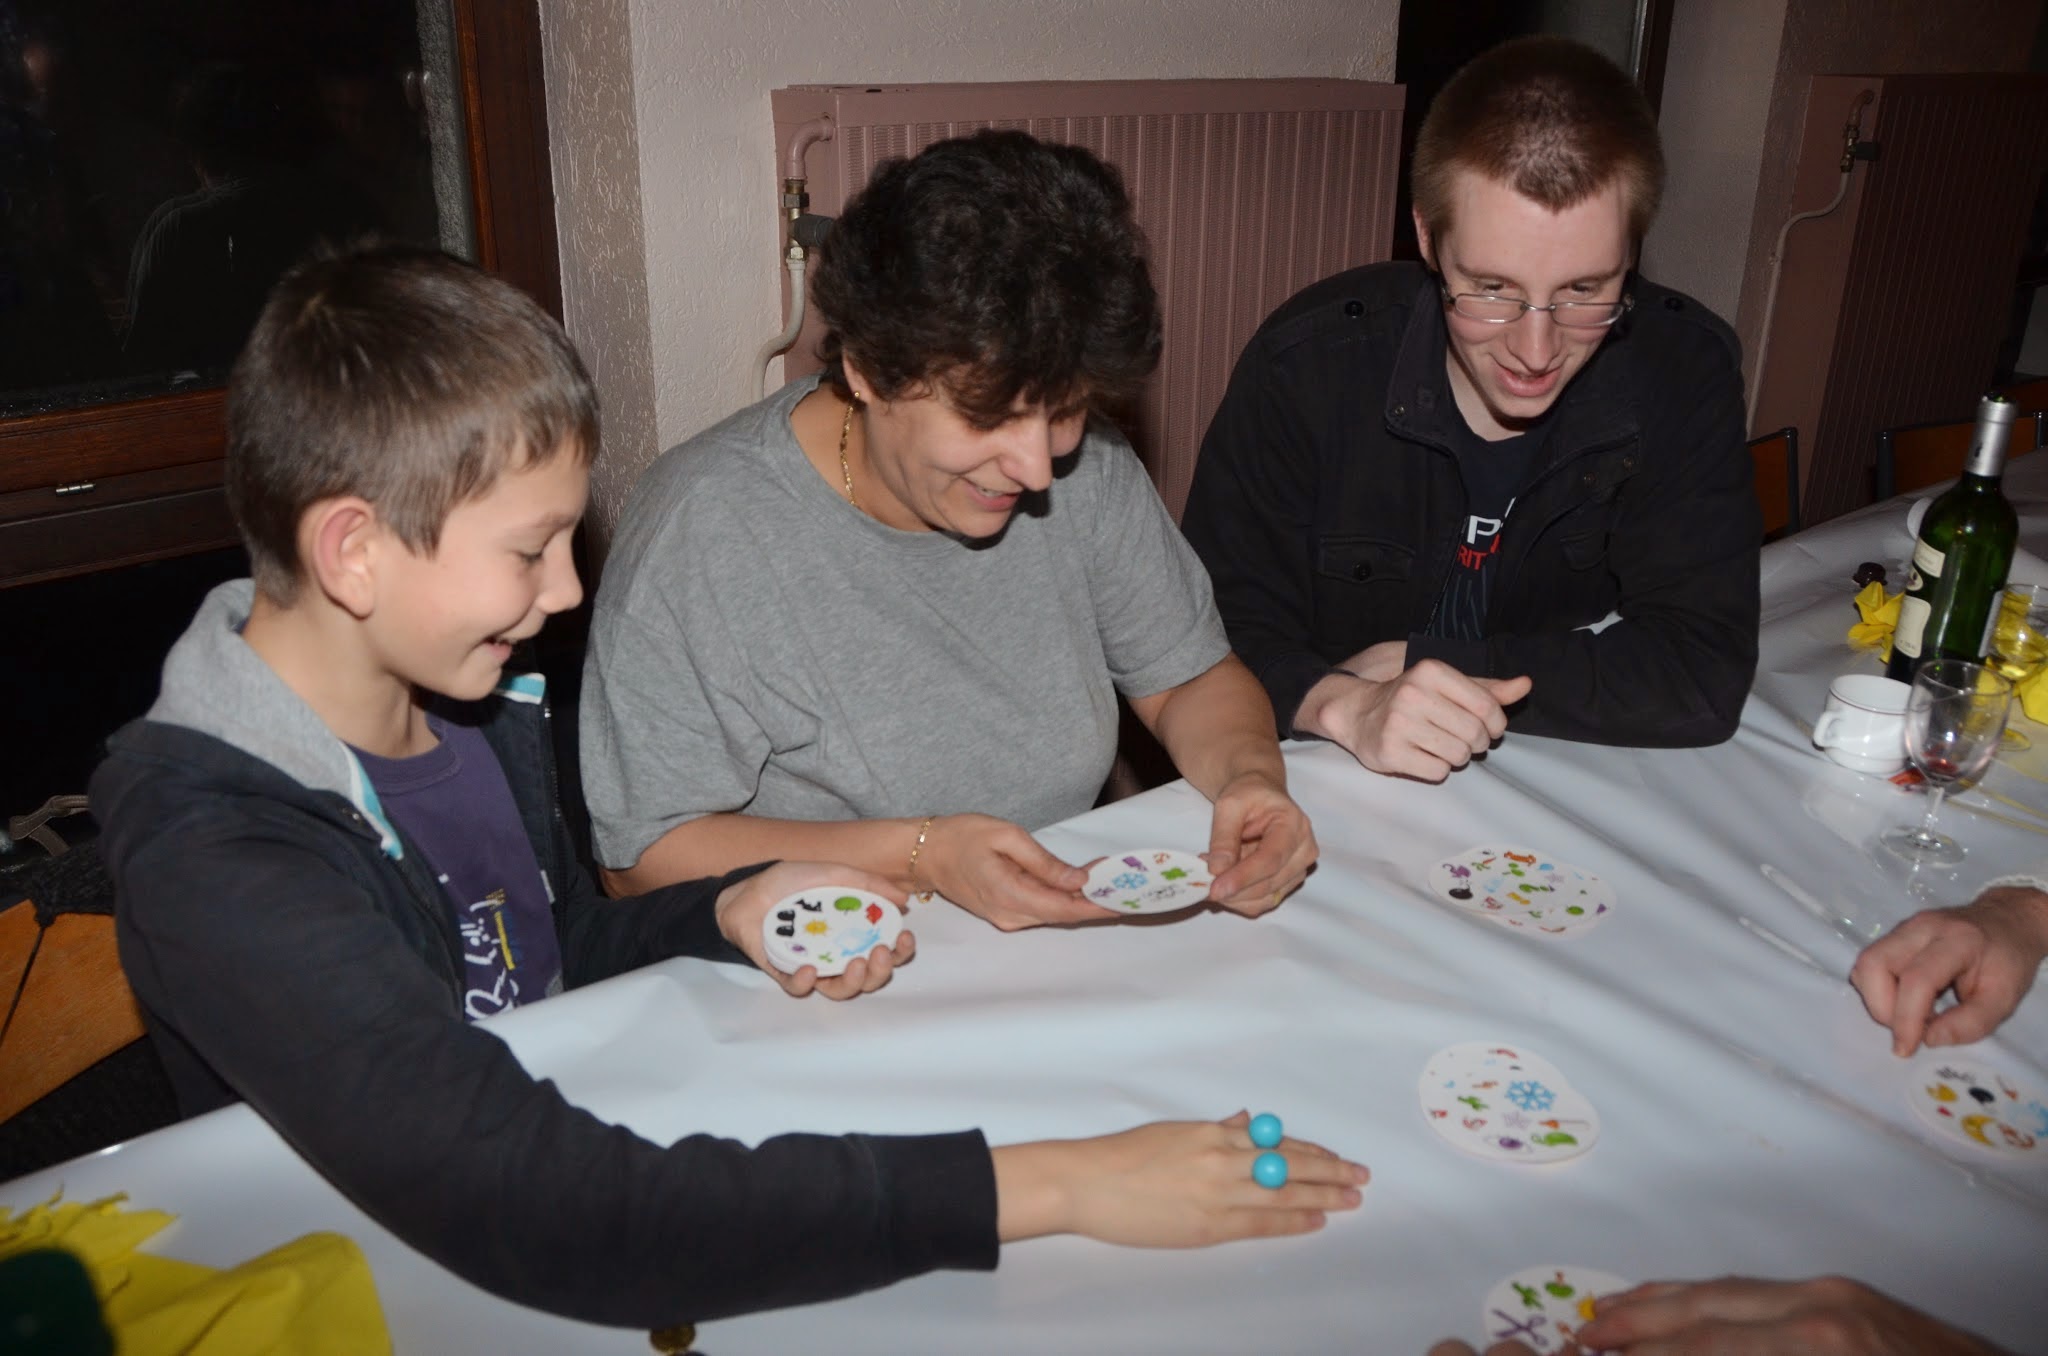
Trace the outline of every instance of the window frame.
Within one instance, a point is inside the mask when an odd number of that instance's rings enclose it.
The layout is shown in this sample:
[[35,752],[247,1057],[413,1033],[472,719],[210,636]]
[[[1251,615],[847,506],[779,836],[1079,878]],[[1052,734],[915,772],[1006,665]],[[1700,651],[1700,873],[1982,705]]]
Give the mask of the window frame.
[[[222,489],[225,391],[215,388],[0,419],[0,588],[235,544]],[[559,320],[561,296],[538,0],[450,0],[479,264],[525,289]]]

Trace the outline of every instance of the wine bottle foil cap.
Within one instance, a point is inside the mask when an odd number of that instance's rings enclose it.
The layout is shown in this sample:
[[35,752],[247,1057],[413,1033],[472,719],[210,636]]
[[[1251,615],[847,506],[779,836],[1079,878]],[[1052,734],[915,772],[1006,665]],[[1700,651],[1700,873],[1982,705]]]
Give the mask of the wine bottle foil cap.
[[2009,427],[2018,419],[2018,405],[1998,394],[1989,394],[1981,398],[1977,413],[1979,423],[1990,422]]
[[1993,479],[2001,475],[2006,457],[2008,438],[2017,417],[2017,406],[1994,393],[1980,399],[1970,448],[1963,468],[1966,474]]

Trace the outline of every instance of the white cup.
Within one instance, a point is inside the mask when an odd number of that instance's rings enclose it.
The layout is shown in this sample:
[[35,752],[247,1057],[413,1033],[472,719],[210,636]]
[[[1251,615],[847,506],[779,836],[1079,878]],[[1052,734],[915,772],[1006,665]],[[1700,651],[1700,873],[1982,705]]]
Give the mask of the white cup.
[[1853,674],[1836,677],[1830,686],[1827,704],[1814,726],[1811,739],[1832,761],[1859,772],[1888,777],[1907,762],[1904,746],[1905,713],[1911,689],[1908,684],[1877,675]]

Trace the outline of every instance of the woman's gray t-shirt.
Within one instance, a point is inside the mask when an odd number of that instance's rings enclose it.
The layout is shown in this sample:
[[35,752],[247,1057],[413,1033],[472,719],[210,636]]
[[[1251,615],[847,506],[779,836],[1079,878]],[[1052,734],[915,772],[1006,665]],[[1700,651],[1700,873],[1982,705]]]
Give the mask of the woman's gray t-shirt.
[[1035,829],[1090,808],[1113,761],[1118,723],[1114,692],[1148,696],[1201,675],[1229,652],[1206,574],[1172,522],[1133,451],[1117,434],[1092,429],[1045,495],[1027,495],[999,539],[971,544],[942,533],[892,530],[855,509],[818,474],[792,436],[788,414],[817,383],[805,378],[669,451],[644,473],[622,517],[597,597],[580,710],[581,764],[600,863],[624,869],[674,826],[725,810],[804,821],[983,812]]

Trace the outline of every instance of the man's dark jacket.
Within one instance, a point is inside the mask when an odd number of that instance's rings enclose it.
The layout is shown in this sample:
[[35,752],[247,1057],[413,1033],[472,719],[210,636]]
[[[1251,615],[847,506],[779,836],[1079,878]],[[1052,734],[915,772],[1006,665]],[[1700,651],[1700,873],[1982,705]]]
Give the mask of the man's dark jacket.
[[[462,958],[442,885],[383,816],[347,749],[238,636],[252,594],[245,580],[216,588],[165,665],[164,691],[148,716],[119,731],[90,788],[114,882],[120,956],[187,1115],[243,1098],[325,1178],[398,1238],[479,1286],[522,1303],[588,1321],[646,1328],[852,1293],[939,1267],[993,1267],[996,1257],[994,1165],[979,1133],[915,1137],[782,1135],[753,1148],[699,1133],[662,1148],[567,1102],[553,1084],[531,1078],[501,1039],[462,1018]],[[754,869],[615,901],[604,899],[577,862],[557,807],[551,747],[536,677],[466,710],[499,757],[553,900],[568,987],[682,954],[743,960],[718,931],[713,905],[720,888]]]
[[[1436,282],[1416,264],[1393,263],[1355,269],[1309,287],[1278,309],[1247,346],[1204,442],[1182,525],[1210,572],[1233,647],[1267,687],[1285,736],[1307,691],[1339,664],[1378,641],[1407,640],[1409,665],[1433,656],[1472,676],[1532,677],[1531,695],[1510,711],[1511,730],[1607,744],[1684,747],[1721,742],[1734,732],[1757,661],[1759,512],[1752,494],[1737,343],[1728,326],[1693,299],[1632,277],[1634,306],[1559,396],[1536,474],[1502,527],[1483,640],[1456,640],[1425,635],[1454,561],[1468,510],[1452,437],[1460,421],[1447,380],[1445,319]],[[1581,629],[1613,612],[1623,619],[1599,632]]]

